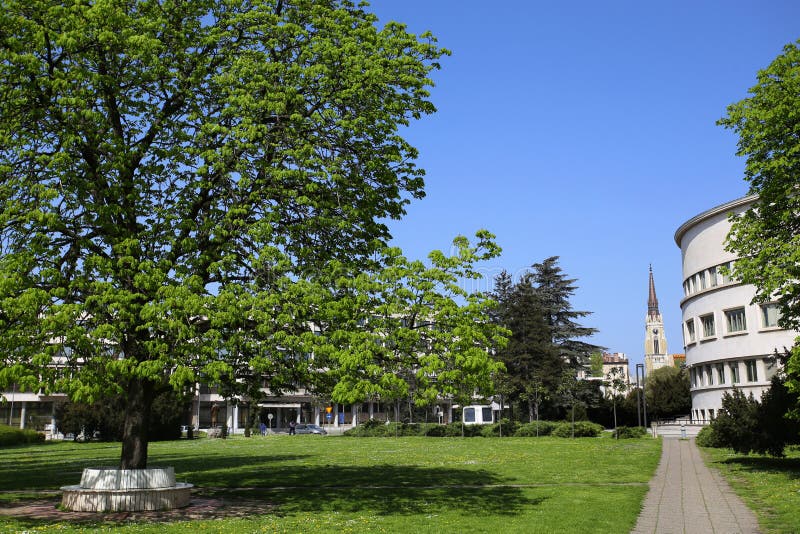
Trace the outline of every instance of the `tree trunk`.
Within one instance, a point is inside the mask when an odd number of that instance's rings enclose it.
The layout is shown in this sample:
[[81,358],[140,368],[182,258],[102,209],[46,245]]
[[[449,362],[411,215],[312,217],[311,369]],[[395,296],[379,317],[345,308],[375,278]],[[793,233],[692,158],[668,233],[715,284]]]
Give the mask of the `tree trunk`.
[[145,469],[147,465],[147,450],[148,446],[147,425],[149,419],[154,393],[153,383],[139,378],[132,378],[128,384],[125,417],[124,421],[120,469]]
[[535,409],[535,405],[534,401],[529,399],[528,402],[529,422],[534,422],[536,417]]

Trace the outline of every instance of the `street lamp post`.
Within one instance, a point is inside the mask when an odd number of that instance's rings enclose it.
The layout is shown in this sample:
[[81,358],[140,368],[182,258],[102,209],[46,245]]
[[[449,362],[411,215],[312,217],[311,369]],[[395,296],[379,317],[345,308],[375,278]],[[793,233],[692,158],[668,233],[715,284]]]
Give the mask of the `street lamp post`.
[[[641,415],[639,412],[639,396],[640,374],[640,368],[641,370],[641,398],[643,410],[644,420],[644,427],[647,428],[647,416],[646,397],[644,388],[646,384],[645,368],[644,364],[636,364],[637,395],[637,416]],[[642,419],[639,419],[640,424]]]

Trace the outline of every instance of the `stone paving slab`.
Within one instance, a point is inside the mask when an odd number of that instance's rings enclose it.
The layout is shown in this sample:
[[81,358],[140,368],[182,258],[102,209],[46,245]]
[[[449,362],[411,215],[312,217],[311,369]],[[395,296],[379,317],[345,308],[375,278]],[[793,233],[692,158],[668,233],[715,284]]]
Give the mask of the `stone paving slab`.
[[693,439],[664,438],[661,460],[651,484],[633,534],[759,534],[756,516],[749,510],[721,476],[706,466]]

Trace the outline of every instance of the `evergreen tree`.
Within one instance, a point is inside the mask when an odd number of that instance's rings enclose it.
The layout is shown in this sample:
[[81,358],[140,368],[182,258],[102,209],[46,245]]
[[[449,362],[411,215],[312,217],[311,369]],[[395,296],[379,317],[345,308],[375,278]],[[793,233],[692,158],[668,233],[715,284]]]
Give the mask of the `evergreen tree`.
[[577,311],[573,310],[569,300],[577,288],[575,279],[568,279],[557,264],[559,257],[554,256],[546,259],[542,262],[533,264],[533,272],[532,279],[542,304],[545,317],[551,337],[551,342],[558,347],[560,355],[572,369],[576,370],[586,369],[589,365],[590,355],[604,348],[585,342],[580,339],[592,336],[598,329],[582,326],[576,321],[591,314],[589,311]]
[[498,391],[504,393],[511,402],[522,406],[530,421],[538,420],[542,403],[556,400],[565,389],[561,387],[566,377],[574,377],[577,371],[588,362],[589,355],[601,348],[575,339],[579,336],[589,336],[597,330],[580,326],[575,320],[590,313],[572,310],[569,300],[575,289],[574,280],[567,280],[556,263],[558,257],[552,257],[539,264],[533,264],[534,271],[525,272],[516,284],[505,270],[495,278],[495,289],[492,295],[497,304],[495,320],[511,332],[507,346],[497,354],[506,367],[506,371],[497,378]]
[[505,271],[496,278],[496,289],[494,297],[498,304],[498,317],[500,324],[511,332],[508,345],[497,355],[506,367],[506,371],[499,379],[498,390],[505,393],[512,402],[521,403],[527,412],[529,421],[537,420],[539,415],[539,406],[556,391],[565,366],[557,350],[553,345],[539,296],[532,284],[530,273],[526,274],[519,283],[513,284]]

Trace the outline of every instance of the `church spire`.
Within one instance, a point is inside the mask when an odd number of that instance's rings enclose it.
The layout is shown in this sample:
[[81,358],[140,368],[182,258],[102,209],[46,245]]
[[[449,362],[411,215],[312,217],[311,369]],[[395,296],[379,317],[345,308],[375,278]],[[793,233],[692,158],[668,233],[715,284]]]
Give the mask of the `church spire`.
[[652,267],[651,263],[649,273],[649,286],[648,309],[648,315],[654,317],[660,314],[658,306],[658,301],[656,295],[653,274]]

